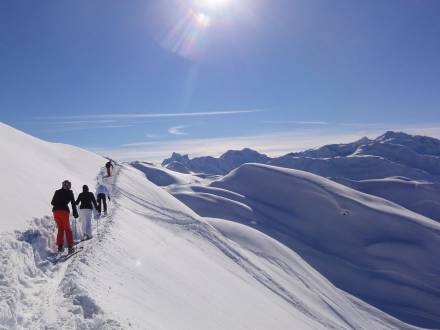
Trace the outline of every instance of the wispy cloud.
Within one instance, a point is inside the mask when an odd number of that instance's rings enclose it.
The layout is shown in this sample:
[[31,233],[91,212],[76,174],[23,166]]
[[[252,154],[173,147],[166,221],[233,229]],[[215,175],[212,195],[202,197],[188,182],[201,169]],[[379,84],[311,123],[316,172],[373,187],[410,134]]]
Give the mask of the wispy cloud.
[[61,121],[49,121],[48,124],[53,125],[73,125],[92,124],[106,124],[117,123],[120,121],[114,120],[100,120],[94,119],[96,120],[71,120],[65,121],[67,120]]
[[182,125],[177,125],[179,126],[174,126],[169,128],[167,132],[173,135],[180,135],[180,136],[184,135],[188,135],[188,133],[184,132],[183,129],[184,129],[188,126]]
[[280,120],[275,121],[275,120],[273,121],[264,121],[264,123],[272,124],[297,125],[329,125],[329,123],[324,121],[292,121],[288,120],[284,121]]
[[145,135],[147,139],[156,139],[160,138],[160,135],[156,134],[149,133]]
[[390,126],[390,124],[378,122],[374,123],[358,122],[341,122],[343,123],[338,123],[338,125],[347,127],[364,128],[386,128]]
[[[38,120],[44,120],[45,127],[44,131],[51,132],[76,131],[102,129],[106,128],[110,129],[132,127],[144,124],[152,123],[154,119],[165,118],[193,117],[216,116],[231,116],[256,112],[264,110],[252,109],[254,110],[215,111],[211,112],[196,112],[174,113],[155,113],[133,114],[95,114],[75,116],[64,116],[46,117],[34,118]],[[167,131],[174,135],[188,135],[183,130],[186,126],[181,125],[172,127]],[[159,136],[145,136],[150,139],[157,139]]]
[[125,128],[132,127],[135,125],[125,124],[115,124],[113,125],[81,125],[73,126],[53,127],[45,130],[45,131],[52,132],[63,132],[72,131],[91,130],[108,129]]
[[201,112],[193,112],[159,113],[149,113],[127,114],[93,114],[89,115],[73,116],[51,117],[51,119],[115,119],[128,119],[151,118],[159,118],[182,117],[193,117],[214,116],[235,115],[251,113],[259,112],[264,110],[256,109],[251,109],[249,110],[243,110],[223,111]]

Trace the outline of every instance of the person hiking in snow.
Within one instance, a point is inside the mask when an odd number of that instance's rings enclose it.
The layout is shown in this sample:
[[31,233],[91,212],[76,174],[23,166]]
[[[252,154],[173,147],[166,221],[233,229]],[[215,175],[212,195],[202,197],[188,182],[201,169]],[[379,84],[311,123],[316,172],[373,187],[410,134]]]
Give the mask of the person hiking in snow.
[[80,204],[80,208],[79,212],[82,232],[84,233],[83,240],[86,240],[92,238],[92,223],[91,225],[93,207],[98,211],[98,206],[95,197],[93,193],[89,192],[89,189],[87,185],[83,185],[83,190],[78,196],[76,201],[76,205]]
[[111,172],[113,169],[113,165],[111,160],[109,160],[105,165],[105,166],[107,170],[107,176],[109,177],[111,176]]
[[65,234],[68,246],[68,252],[73,254],[73,237],[69,219],[70,211],[68,204],[71,202],[74,219],[78,218],[78,214],[76,206],[73,192],[71,190],[71,184],[68,180],[62,181],[62,188],[55,191],[54,195],[51,202],[54,219],[57,225],[58,230],[57,237],[57,241],[58,251],[63,253],[64,247],[64,236]]
[[103,212],[104,210],[104,215],[107,215],[107,209],[106,196],[110,202],[110,197],[109,192],[106,186],[102,184],[99,184],[96,189],[96,193],[98,202],[98,207],[97,209],[99,214],[101,214],[102,209],[102,205],[104,207]]

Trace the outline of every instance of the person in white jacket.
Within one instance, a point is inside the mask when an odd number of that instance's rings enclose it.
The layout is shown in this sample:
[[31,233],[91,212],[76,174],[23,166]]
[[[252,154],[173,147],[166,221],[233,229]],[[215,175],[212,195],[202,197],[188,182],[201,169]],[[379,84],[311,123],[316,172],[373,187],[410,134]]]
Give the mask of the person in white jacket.
[[[106,199],[107,197],[110,202],[110,197],[109,192],[106,186],[102,184],[99,184],[96,189],[97,200],[98,206],[98,210],[99,216],[103,210],[105,217],[107,214],[107,206]],[[102,208],[103,205],[103,209]]]

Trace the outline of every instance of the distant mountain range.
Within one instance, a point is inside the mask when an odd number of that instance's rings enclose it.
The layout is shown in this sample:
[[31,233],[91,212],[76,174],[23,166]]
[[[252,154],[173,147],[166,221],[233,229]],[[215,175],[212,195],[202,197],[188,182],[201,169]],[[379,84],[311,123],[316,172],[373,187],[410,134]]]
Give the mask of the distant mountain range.
[[183,173],[193,173],[213,175],[224,175],[243,164],[248,163],[255,163],[273,165],[281,167],[303,170],[333,179],[342,178],[353,180],[378,179],[390,177],[402,177],[417,180],[425,180],[433,182],[440,182],[440,140],[431,137],[410,135],[402,132],[389,131],[375,139],[370,139],[366,137],[348,144],[336,144],[326,145],[320,148],[307,150],[302,152],[290,153],[280,157],[272,158],[248,148],[241,150],[229,150],[218,158],[212,157],[198,157],[190,159],[187,155],[173,153],[171,157],[163,161],[162,165],[171,170]]
[[272,160],[271,158],[254,150],[247,148],[240,150],[230,150],[226,152],[218,158],[208,156],[189,159],[188,155],[182,155],[178,153],[173,153],[171,157],[163,161],[161,165],[173,170],[182,173],[191,173],[189,172],[199,173],[219,175],[223,175],[245,163],[260,163],[265,164]]

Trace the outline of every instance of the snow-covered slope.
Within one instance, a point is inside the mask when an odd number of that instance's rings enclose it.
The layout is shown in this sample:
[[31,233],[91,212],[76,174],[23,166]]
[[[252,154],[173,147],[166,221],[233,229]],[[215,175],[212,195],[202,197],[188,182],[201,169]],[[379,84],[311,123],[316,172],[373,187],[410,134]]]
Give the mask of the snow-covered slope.
[[204,181],[204,180],[196,176],[190,174],[182,173],[176,171],[170,170],[164,167],[158,167],[152,164],[146,162],[136,161],[129,164],[144,173],[148,180],[159,186],[167,186],[175,184],[183,185],[181,184],[199,183]]
[[227,219],[251,226],[285,244],[300,255],[337,286],[406,321],[429,327],[440,327],[440,313],[437,307],[440,303],[440,266],[437,262],[440,258],[440,224],[384,199],[361,193],[347,187],[309,173],[257,164],[246,164],[233,171],[222,180],[213,183],[208,187],[199,186],[187,187],[169,187],[170,192],[202,216]]
[[[293,252],[275,241],[254,231],[249,233],[244,229],[236,234],[246,239],[247,245],[242,246],[226,239],[191,211],[167,193],[142,179],[138,172],[127,168],[122,170],[116,185],[118,208],[114,213],[111,226],[107,227],[107,238],[98,249],[93,250],[93,259],[88,264],[78,263],[76,269],[78,274],[101,274],[92,284],[89,275],[77,279],[87,292],[92,293],[95,304],[118,319],[128,319],[135,328],[194,329],[237,329],[346,328],[405,327],[335,288]],[[124,309],[120,307],[120,297],[131,297],[124,300]],[[259,245],[258,251],[249,247]]]
[[436,183],[422,182],[410,180],[402,177],[392,177],[387,179],[367,180],[356,181],[341,178],[334,180],[340,183],[362,192],[387,199],[418,213],[440,222],[440,184]]
[[439,181],[439,177],[433,175],[422,170],[391,161],[385,158],[376,156],[362,156],[346,157],[324,158],[317,158],[299,157],[285,156],[273,160],[268,163],[270,165],[301,170],[313,173],[328,178],[343,178],[355,180],[375,179],[379,179],[396,176],[411,178],[415,180],[425,180],[433,182]]
[[391,140],[382,141],[380,142],[361,146],[356,152],[356,155],[371,155],[385,158],[393,162],[424,171],[432,175],[440,175],[440,156],[421,153],[403,144],[398,144],[399,141]]
[[406,147],[416,153],[423,155],[440,156],[440,140],[430,137],[426,136],[414,135],[407,134],[403,132],[397,132],[389,131],[384,134],[378,137],[375,141],[383,144],[388,143],[396,145],[401,145]]
[[344,157],[349,156],[356,152],[357,149],[361,146],[369,144],[374,141],[366,137],[360,139],[351,143],[341,144],[330,144],[319,148],[306,150],[307,151],[292,153],[288,154],[288,156],[295,157],[320,158],[325,158]]
[[0,195],[2,218],[0,222],[0,231],[19,229],[24,229],[29,221],[35,217],[39,218],[51,213],[50,203],[55,190],[61,188],[61,182],[67,179],[72,182],[72,189],[78,192],[82,191],[82,185],[87,184],[94,189],[98,172],[105,159],[97,155],[73,146],[46,142],[28,135],[0,122],[0,153],[1,157],[0,168],[0,178],[1,186]]
[[[94,239],[81,244],[84,250],[63,264],[53,265],[45,259],[54,244],[53,221],[48,210],[45,217],[34,220],[26,230],[0,233],[0,328],[13,329],[354,329],[408,329],[412,328],[338,289],[311,267],[293,251],[271,238],[255,230],[236,224],[203,219],[164,190],[147,181],[144,174],[131,166],[115,167],[115,177],[107,179],[99,175],[99,168],[95,174],[111,189],[112,201],[110,216],[94,223]],[[24,180],[30,192],[34,192],[33,180]],[[23,138],[25,143],[38,147],[40,142]],[[73,149],[59,146],[67,158]],[[31,208],[41,202],[31,199],[27,205]],[[60,165],[60,169],[71,175],[69,166]],[[9,223],[13,221],[6,212],[2,221]],[[18,189],[11,178],[11,189]],[[13,166],[8,173],[16,174]],[[18,170],[22,164],[14,164]],[[5,207],[3,198],[0,207]],[[80,170],[77,177],[82,178]]]

